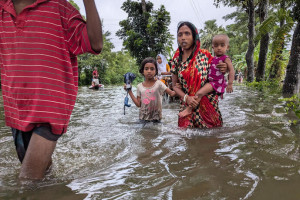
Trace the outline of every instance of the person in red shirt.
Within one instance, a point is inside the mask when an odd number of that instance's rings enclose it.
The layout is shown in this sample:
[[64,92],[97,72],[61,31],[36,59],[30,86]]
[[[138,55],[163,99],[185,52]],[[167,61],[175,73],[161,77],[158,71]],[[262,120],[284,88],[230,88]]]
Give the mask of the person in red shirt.
[[6,125],[11,127],[19,159],[22,163],[19,178],[42,179],[52,162],[51,158],[58,139],[67,129],[72,111],[75,104],[78,88],[78,72],[77,55],[87,52],[97,54],[101,52],[103,46],[102,29],[101,23],[94,0],[83,0],[86,12],[86,23],[82,18],[80,13],[66,0],[0,0],[0,59],[2,91]]
[[92,82],[92,87],[96,86],[94,85],[99,85],[100,84],[99,79],[99,75],[97,69],[97,67],[95,67],[93,73],[92,72],[93,77]]

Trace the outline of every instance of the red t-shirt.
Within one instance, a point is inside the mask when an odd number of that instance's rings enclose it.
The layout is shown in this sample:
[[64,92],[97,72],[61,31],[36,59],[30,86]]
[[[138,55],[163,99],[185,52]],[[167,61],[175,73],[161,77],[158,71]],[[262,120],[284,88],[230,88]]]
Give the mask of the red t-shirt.
[[95,70],[93,72],[93,78],[97,78],[98,76],[98,72],[99,71]]
[[6,124],[11,127],[24,131],[30,131],[36,126],[43,124],[50,124],[53,134],[61,134],[66,132],[72,110],[73,110],[78,90],[78,74],[77,55],[87,52],[96,53],[92,50],[87,33],[86,24],[79,13],[70,3],[65,0],[38,0],[33,4],[27,7],[17,16],[13,5],[12,0],[0,0],[0,53],[1,81]]

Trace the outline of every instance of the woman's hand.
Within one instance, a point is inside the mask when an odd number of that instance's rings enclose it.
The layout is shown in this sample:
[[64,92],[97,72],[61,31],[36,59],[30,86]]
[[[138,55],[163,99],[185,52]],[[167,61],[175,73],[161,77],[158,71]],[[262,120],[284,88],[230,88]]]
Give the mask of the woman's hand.
[[194,107],[192,108],[196,108],[198,106],[199,102],[197,100],[198,97],[196,96],[187,96],[186,98],[186,102],[188,105]]
[[215,66],[218,68],[219,68],[220,72],[224,74],[228,71],[228,68],[227,64],[221,61]]

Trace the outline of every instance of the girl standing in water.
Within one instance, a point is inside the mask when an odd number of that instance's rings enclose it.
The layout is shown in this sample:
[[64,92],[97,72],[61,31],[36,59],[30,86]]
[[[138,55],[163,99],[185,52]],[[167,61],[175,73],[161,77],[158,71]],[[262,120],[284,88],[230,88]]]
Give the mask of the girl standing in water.
[[[156,60],[150,57],[143,60],[141,64],[141,67],[139,71],[145,78],[143,82],[137,85],[137,97],[135,97],[131,89],[129,90],[129,94],[132,100],[138,108],[140,107],[139,115],[139,119],[144,122],[159,122],[162,118],[162,96],[164,92],[165,92],[171,96],[175,96],[176,93],[168,88],[167,86],[160,81],[155,79],[155,77],[158,73],[158,70]],[[126,91],[126,84],[124,88]]]

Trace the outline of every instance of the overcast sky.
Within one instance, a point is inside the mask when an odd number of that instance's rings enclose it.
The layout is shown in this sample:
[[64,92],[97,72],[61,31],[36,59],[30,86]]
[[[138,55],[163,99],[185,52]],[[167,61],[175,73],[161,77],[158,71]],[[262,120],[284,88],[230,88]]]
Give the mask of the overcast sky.
[[[175,37],[178,22],[183,21],[189,21],[193,23],[198,29],[202,29],[204,26],[204,22],[208,20],[216,19],[219,26],[225,26],[233,22],[223,20],[222,17],[226,15],[235,11],[235,8],[226,7],[222,6],[220,8],[216,8],[213,4],[214,0],[150,0],[154,4],[154,8],[157,9],[161,4],[165,5],[166,9],[171,15],[171,23],[169,29],[171,33]],[[115,47],[114,51],[119,51],[122,47],[122,41],[115,35],[116,31],[120,29],[119,22],[127,18],[127,14],[121,9],[122,3],[126,0],[95,0],[96,4],[100,17],[103,21],[104,31],[109,31],[113,34],[110,37]],[[80,8],[81,13],[85,16],[85,11],[84,6],[82,0],[73,0]],[[177,43],[175,40],[173,47],[177,47]]]

